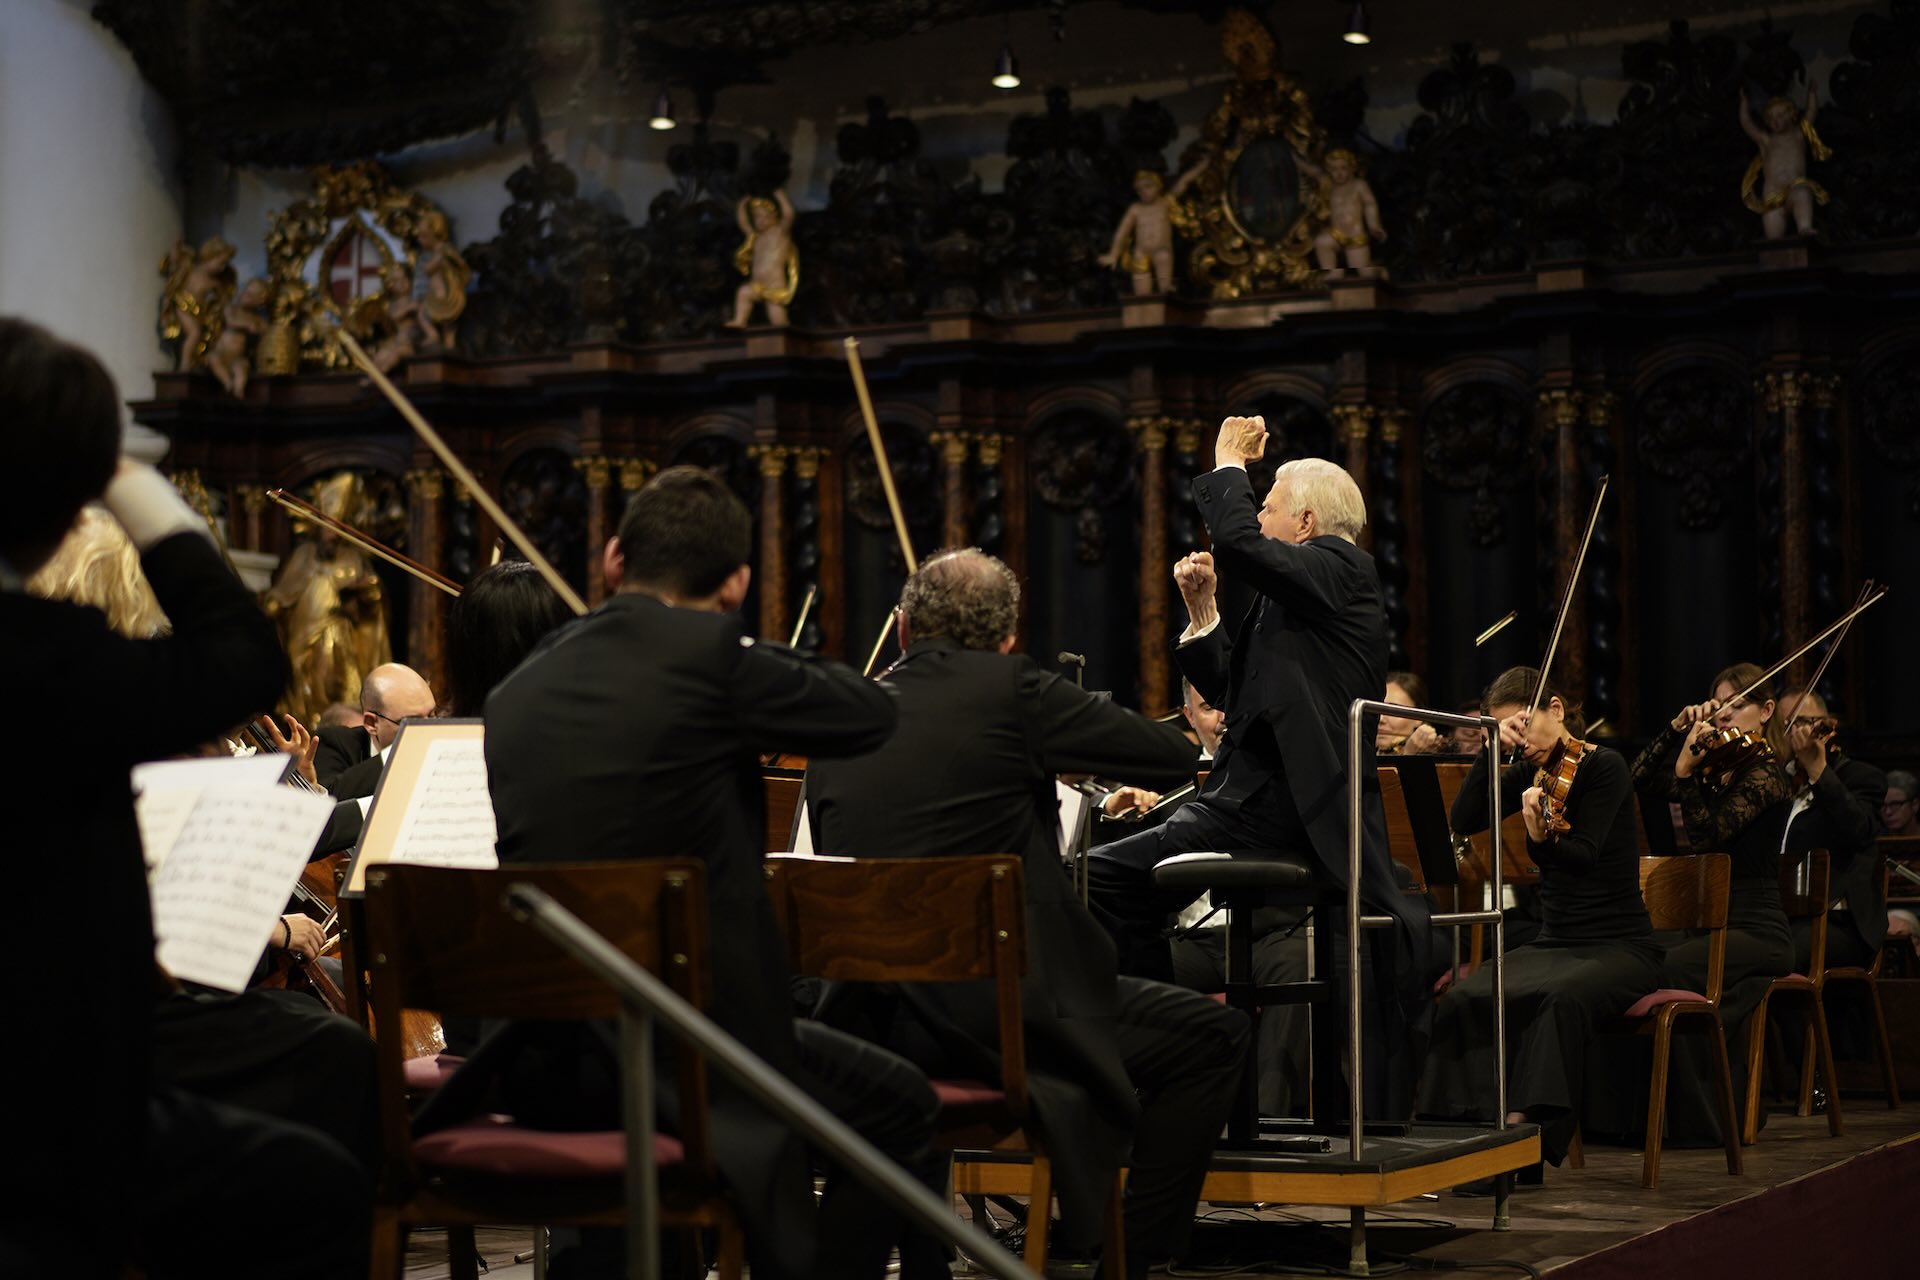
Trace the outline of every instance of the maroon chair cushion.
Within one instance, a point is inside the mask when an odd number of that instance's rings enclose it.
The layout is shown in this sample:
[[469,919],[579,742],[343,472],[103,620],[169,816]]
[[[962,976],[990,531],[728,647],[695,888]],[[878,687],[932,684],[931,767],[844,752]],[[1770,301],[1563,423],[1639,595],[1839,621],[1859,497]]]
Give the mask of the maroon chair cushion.
[[1655,1010],[1664,1005],[1682,1002],[1708,1003],[1706,997],[1695,992],[1679,989],[1658,989],[1642,997],[1625,1011],[1622,1016],[1628,1018],[1640,1018],[1648,1016]]
[[465,1061],[463,1056],[444,1054],[408,1059],[403,1063],[404,1081],[407,1090],[416,1093],[426,1093],[434,1091],[444,1084]]
[[[509,1117],[489,1114],[414,1140],[414,1156],[423,1168],[510,1177],[615,1177],[625,1172],[626,1138],[623,1131],[559,1132],[529,1129],[513,1124]],[[682,1162],[685,1151],[677,1138],[657,1133],[654,1139],[655,1164],[669,1166]]]
[[999,1088],[974,1080],[951,1080],[931,1079],[929,1082],[933,1088],[943,1110],[956,1108],[998,1105],[1005,1102],[1005,1093]]

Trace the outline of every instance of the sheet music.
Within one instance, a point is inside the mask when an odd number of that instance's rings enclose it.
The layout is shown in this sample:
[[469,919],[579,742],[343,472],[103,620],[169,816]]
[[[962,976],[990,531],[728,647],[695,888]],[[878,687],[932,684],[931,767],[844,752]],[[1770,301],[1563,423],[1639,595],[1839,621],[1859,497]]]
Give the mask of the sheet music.
[[199,792],[151,884],[151,897],[159,961],[178,978],[227,991],[243,990],[277,925],[286,901],[331,812],[329,797],[287,788],[241,785],[204,788]]
[[266,754],[243,757],[217,757],[140,764],[130,771],[135,797],[136,818],[149,874],[159,867],[176,841],[202,791],[210,787],[271,788],[283,779],[290,759],[282,754]]
[[1058,801],[1059,825],[1057,834],[1061,857],[1066,861],[1071,861],[1075,853],[1074,844],[1091,800],[1083,791],[1056,780],[1056,796]]
[[387,862],[487,870],[498,866],[495,819],[488,786],[482,738],[439,738],[427,745],[417,785],[407,794],[407,802]]

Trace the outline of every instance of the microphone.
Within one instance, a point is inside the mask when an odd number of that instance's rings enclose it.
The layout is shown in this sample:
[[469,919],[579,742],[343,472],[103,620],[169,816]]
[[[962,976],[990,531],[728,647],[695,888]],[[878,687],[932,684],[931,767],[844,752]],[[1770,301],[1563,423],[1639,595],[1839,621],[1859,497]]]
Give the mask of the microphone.
[[1064,665],[1071,665],[1075,667],[1076,684],[1084,689],[1084,675],[1086,664],[1086,656],[1066,651],[1061,651],[1056,658],[1057,663]]

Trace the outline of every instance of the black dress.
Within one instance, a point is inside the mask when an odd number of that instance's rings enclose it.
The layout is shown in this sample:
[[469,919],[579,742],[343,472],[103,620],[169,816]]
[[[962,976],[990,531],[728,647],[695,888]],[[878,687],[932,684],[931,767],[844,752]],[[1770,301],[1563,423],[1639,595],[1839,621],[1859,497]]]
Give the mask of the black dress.
[[[1544,844],[1528,840],[1529,855],[1541,872],[1538,895],[1543,922],[1536,938],[1508,952],[1504,961],[1508,1038],[1508,1108],[1541,1125],[1543,1155],[1557,1166],[1564,1157],[1578,1117],[1587,1049],[1596,1020],[1618,1014],[1660,983],[1660,957],[1639,892],[1637,851],[1629,775],[1625,760],[1611,749],[1594,746],[1583,759],[1568,797],[1567,814],[1572,830]],[[1493,1121],[1497,1113],[1492,969],[1486,966],[1448,990],[1440,1000],[1420,1097],[1420,1111],[1433,1116]],[[1485,757],[1480,758],[1452,806],[1452,826],[1463,835],[1489,827]],[[1524,789],[1532,784],[1533,766],[1521,762],[1502,778],[1502,810],[1518,812]]]

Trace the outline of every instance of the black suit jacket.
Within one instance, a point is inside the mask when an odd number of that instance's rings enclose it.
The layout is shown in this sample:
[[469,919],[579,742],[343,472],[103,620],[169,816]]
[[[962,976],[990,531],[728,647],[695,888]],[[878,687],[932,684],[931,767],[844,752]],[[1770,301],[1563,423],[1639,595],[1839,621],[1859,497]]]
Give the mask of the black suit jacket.
[[1791,855],[1822,847],[1829,851],[1831,872],[1830,900],[1846,899],[1852,930],[1871,955],[1878,950],[1885,936],[1887,914],[1884,876],[1875,841],[1879,830],[1879,809],[1887,788],[1885,772],[1869,763],[1838,754],[1812,788],[1811,803],[1794,818],[1786,836],[1784,851]]
[[[274,629],[204,535],[185,532],[159,542],[142,559],[145,573],[173,626],[167,637],[134,641],[113,633],[97,610],[0,591],[0,666],[15,675],[13,705],[26,724],[108,727],[79,751],[50,747],[43,736],[7,747],[5,774],[24,804],[14,806],[3,856],[14,889],[0,900],[0,966],[21,978],[10,991],[10,1021],[27,1040],[0,1058],[0,1095],[16,1102],[5,1124],[9,1157],[0,1173],[0,1240],[25,1220],[34,1231],[54,1230],[40,1215],[78,1203],[132,1203],[146,1133],[150,1027],[156,990],[150,905],[128,774],[131,764],[190,751],[277,702],[288,674]],[[87,1249],[111,1257],[125,1213],[93,1214]]]
[[[1226,709],[1226,734],[1203,802],[1224,808],[1277,797],[1268,782],[1285,789],[1324,871],[1342,887],[1348,879],[1350,785],[1362,786],[1362,899],[1367,910],[1395,915],[1397,948],[1391,959],[1400,1017],[1408,1025],[1423,1025],[1432,1004],[1424,979],[1430,947],[1429,909],[1424,899],[1400,891],[1387,844],[1372,744],[1377,717],[1365,718],[1360,778],[1349,778],[1348,710],[1354,698],[1383,699],[1389,642],[1378,576],[1371,556],[1350,541],[1327,535],[1293,546],[1261,534],[1250,480],[1242,468],[1223,468],[1195,478],[1193,492],[1209,530],[1219,571],[1251,586],[1260,598],[1229,640],[1225,618],[1207,635],[1176,650],[1182,672],[1209,703]],[[1395,1107],[1412,1084],[1404,1079],[1374,1103]],[[1399,1036],[1388,1026],[1387,1052],[1397,1053]]]
[[[1059,1171],[1063,1211],[1097,1223],[1114,1170],[1126,1152],[1139,1109],[1112,1033],[1117,961],[1111,938],[1081,903],[1060,860],[1055,774],[1097,772],[1152,786],[1177,784],[1195,771],[1196,749],[1174,726],[1152,722],[1043,670],[1026,657],[966,650],[942,638],[914,643],[884,682],[898,694],[900,726],[889,745],[872,755],[810,764],[806,789],[817,851],[826,855],[900,857],[1018,853],[1024,862],[1029,965],[1022,992],[1034,1114]],[[822,1020],[863,1035],[886,1037],[884,1004],[896,990],[959,1076],[998,1076],[995,993],[984,983],[875,988],[831,983],[821,1005]]]
[[317,780],[332,793],[343,798],[350,798],[335,789],[334,782],[343,772],[369,759],[373,754],[370,734],[362,727],[355,726],[321,725],[314,732],[318,742],[314,758],[314,768]]
[[[844,667],[749,639],[736,617],[671,608],[648,596],[624,593],[555,633],[489,696],[485,707],[487,764],[502,863],[688,857],[707,865],[714,1021],[777,1069],[793,1077],[798,1069],[788,996],[791,971],[763,879],[764,790],[758,758],[770,750],[825,757],[877,748],[891,735],[897,716],[889,693]],[[717,1076],[711,1082],[715,1156],[761,1241],[796,1275],[809,1270],[813,1250],[811,1188],[801,1142]],[[525,1035],[537,1024],[517,1024],[502,1036]]]

